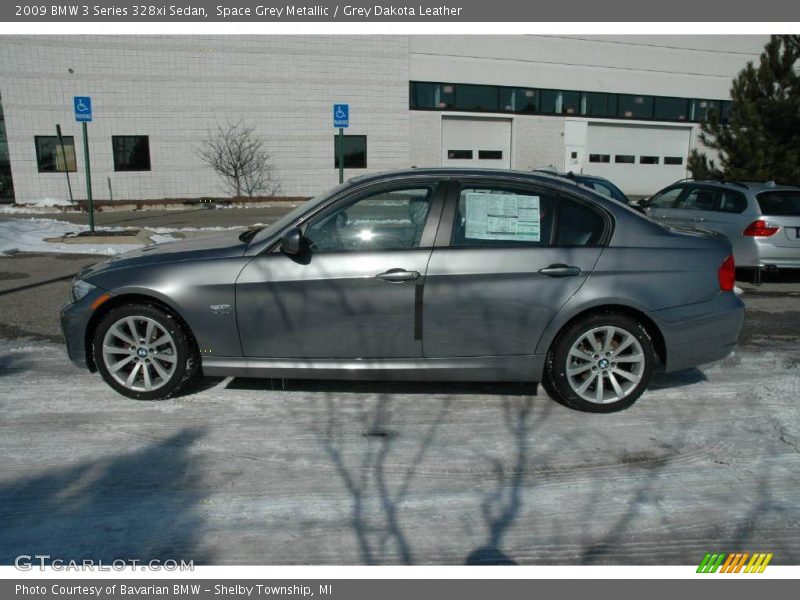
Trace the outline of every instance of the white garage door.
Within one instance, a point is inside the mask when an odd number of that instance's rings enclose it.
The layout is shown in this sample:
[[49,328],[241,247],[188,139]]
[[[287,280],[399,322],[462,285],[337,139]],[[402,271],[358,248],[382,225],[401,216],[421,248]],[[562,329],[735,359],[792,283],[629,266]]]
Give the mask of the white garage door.
[[511,164],[511,121],[506,119],[442,118],[442,167],[472,167],[509,169]]
[[686,164],[690,141],[690,128],[684,127],[626,125],[611,125],[590,123],[588,127],[586,155],[583,162],[583,172],[608,178],[615,183],[628,195],[649,195],[674,182],[687,176]]

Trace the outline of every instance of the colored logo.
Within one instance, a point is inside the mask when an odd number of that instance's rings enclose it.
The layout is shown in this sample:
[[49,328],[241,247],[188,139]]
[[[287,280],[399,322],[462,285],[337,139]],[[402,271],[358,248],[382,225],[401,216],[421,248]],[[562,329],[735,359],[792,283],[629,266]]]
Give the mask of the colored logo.
[[703,559],[696,570],[697,573],[763,573],[773,556],[773,553],[745,553],[706,553]]

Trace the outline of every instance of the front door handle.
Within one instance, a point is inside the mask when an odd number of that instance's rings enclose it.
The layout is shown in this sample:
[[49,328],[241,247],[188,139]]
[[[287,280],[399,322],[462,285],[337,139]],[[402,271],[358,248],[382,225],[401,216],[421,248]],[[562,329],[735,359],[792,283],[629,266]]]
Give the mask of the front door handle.
[[416,271],[409,271],[404,269],[394,268],[396,269],[391,269],[383,273],[376,275],[377,278],[390,283],[401,283],[418,279],[420,277],[420,273]]
[[579,267],[562,264],[554,264],[537,271],[541,274],[551,277],[559,277],[576,276],[580,274],[581,270]]
[[697,218],[692,218],[692,222],[704,222],[705,220],[704,218],[700,217],[695,217]]

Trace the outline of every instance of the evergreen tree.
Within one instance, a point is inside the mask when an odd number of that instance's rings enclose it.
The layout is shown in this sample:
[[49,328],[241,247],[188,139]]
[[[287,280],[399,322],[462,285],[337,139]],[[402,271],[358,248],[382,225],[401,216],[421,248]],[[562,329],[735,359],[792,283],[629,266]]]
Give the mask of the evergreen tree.
[[775,181],[779,183],[800,184],[800,36],[796,35],[772,36],[762,54],[757,67],[750,61],[733,82],[731,93],[732,104],[726,123],[720,123],[720,116],[712,111],[707,121],[701,124],[700,138],[704,145],[718,152],[720,164],[694,149],[689,157],[688,166],[694,177],[747,181]]

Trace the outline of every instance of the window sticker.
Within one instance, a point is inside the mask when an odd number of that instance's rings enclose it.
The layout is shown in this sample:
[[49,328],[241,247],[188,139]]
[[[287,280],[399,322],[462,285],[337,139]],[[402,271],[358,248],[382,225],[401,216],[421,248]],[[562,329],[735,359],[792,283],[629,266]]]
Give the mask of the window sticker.
[[478,192],[468,192],[466,198],[465,237],[473,239],[523,241],[540,242],[540,197],[497,192],[484,193]]

